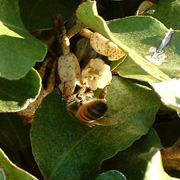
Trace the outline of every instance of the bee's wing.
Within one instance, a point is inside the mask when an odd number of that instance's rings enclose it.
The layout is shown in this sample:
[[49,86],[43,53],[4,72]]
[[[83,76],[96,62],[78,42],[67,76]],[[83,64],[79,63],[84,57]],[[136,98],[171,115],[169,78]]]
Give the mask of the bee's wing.
[[104,126],[109,126],[118,124],[118,120],[114,118],[106,116],[100,119],[95,121],[94,124]]

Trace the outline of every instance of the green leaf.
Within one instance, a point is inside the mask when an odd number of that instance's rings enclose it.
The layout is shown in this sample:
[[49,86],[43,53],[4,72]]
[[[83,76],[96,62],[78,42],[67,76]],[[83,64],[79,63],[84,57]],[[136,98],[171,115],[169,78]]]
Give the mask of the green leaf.
[[1,48],[0,55],[0,77],[12,80],[10,79],[18,79],[24,76],[34,65],[36,61],[42,61],[45,55],[46,51],[46,49],[44,45],[38,40],[31,35],[25,28],[21,20],[18,5],[18,0],[1,0],[0,3],[0,50]]
[[144,154],[144,157],[151,157],[150,162],[149,160],[145,175],[143,180],[150,180],[154,179],[161,180],[178,180],[178,178],[171,177],[164,171],[160,152],[158,149],[153,148],[150,152],[151,153]]
[[146,163],[143,159],[139,158],[139,155],[143,153],[149,152],[152,147],[155,147],[162,148],[162,146],[159,138],[155,130],[151,129],[148,133],[148,134],[142,137],[138,140],[131,146],[127,149],[123,151],[118,153],[117,155],[110,159],[104,162],[103,163],[102,167],[103,171],[106,171],[110,169],[114,169],[118,170],[124,174],[127,178],[129,180],[134,180],[135,176],[137,180],[138,179],[143,179],[145,171],[147,167],[147,161]]
[[156,92],[160,95],[161,99],[162,102],[167,106],[175,110],[180,114],[180,90],[179,92],[180,86],[180,79],[174,79],[166,81],[165,81],[158,83],[153,83],[151,84]]
[[[171,40],[170,41],[163,51],[167,57],[167,62],[162,63],[161,65],[157,66],[151,63],[147,60],[146,61],[145,56],[150,54],[148,50],[152,47],[154,47],[158,48],[164,38],[167,31],[168,31],[165,26],[158,21],[150,17],[128,17],[130,18],[126,18],[109,22],[108,25],[115,38],[122,42],[131,49],[129,53],[130,58],[139,66],[146,71],[152,76],[157,79],[157,75],[156,77],[154,73],[160,71],[166,73],[169,77],[173,78],[176,77],[180,77],[179,73],[180,71],[179,65],[178,67],[180,55],[178,48],[179,49],[180,45],[179,40],[180,42],[180,34],[179,32],[175,32],[172,36]],[[144,67],[144,62],[148,67],[148,63],[150,63],[148,68]],[[168,79],[165,75],[161,76],[165,79]],[[136,59],[137,55],[140,56],[139,59]],[[122,28],[117,28],[117,27],[121,27]],[[141,58],[142,58],[144,59],[142,61]]]
[[17,115],[14,113],[0,113],[0,142],[1,142],[12,149],[18,149],[25,148],[29,146],[30,146],[30,140],[29,136],[30,130],[30,125],[26,125],[26,127],[23,123],[23,119],[22,119]]
[[9,148],[9,147],[1,143],[0,142],[1,148],[9,159],[15,164],[19,167],[23,168],[21,167],[23,166],[22,163],[23,165],[22,159],[25,159],[21,156],[25,156],[23,154],[23,150],[26,150],[24,149],[18,150]]
[[[158,4],[154,11],[150,11],[150,13],[149,14],[156,18],[160,21],[166,25],[166,27],[176,29],[180,29],[180,23],[179,25],[180,19],[180,1],[174,0],[161,0]],[[168,10],[168,11],[165,15],[165,11]]]
[[0,169],[0,179],[2,180],[6,180],[6,175],[5,177],[4,171],[1,167]]
[[[147,87],[132,83],[119,77],[114,76],[113,79],[111,86],[109,86],[107,95],[106,96],[107,102],[109,107],[108,116],[112,116],[120,121],[122,128],[120,131],[122,132],[121,135],[123,135],[124,130],[131,129],[132,136],[136,137],[136,133],[141,134],[143,130],[145,132],[142,134],[146,134],[149,129],[154,121],[154,116],[159,108],[160,104],[160,102],[157,96],[154,92],[147,88]],[[126,131],[123,138],[127,139],[126,135]]]
[[18,80],[9,80],[2,78],[0,78],[0,85],[1,83],[0,90],[0,112],[16,112],[26,108],[31,102],[35,101],[35,100],[39,94],[41,87],[41,79],[39,75],[36,70],[32,69],[26,76]]
[[4,176],[5,175],[7,179],[12,180],[22,179],[27,180],[37,180],[37,178],[36,178],[27,172],[19,168],[8,159],[8,158],[0,148],[0,166],[4,172]]
[[6,178],[5,173],[4,175],[4,171],[1,167],[0,169],[0,179],[5,180]]
[[[168,30],[164,25],[155,19],[151,17],[130,17],[122,19],[113,20],[107,23],[98,15],[95,2],[88,2],[79,6],[77,13],[77,17],[87,26],[95,31],[100,33],[114,42],[126,52],[128,53],[128,55],[140,68],[144,70],[150,75],[160,81],[164,80],[168,80],[174,77],[179,77],[180,67],[176,65],[179,64],[179,49],[180,33],[178,32],[174,33],[170,42],[164,50],[165,55],[166,53],[168,63],[163,63],[159,66],[152,63],[145,58],[145,56],[150,54],[149,49],[153,46],[158,48],[161,42]],[[88,18],[85,17],[88,16]]]
[[33,153],[45,179],[94,179],[97,175],[102,161],[111,157],[119,151],[124,149],[131,145],[137,139],[148,131],[154,121],[156,113],[160,105],[159,99],[157,97],[151,90],[131,83],[118,77],[114,77],[111,85],[108,89],[107,100],[109,107],[108,116],[111,116],[115,118],[119,121],[119,125],[105,127],[99,126],[92,128],[90,128],[74,120],[66,110],[65,106],[60,97],[55,91],[45,98],[40,108],[36,112],[33,124],[31,130],[31,141]]
[[[127,57],[124,62],[120,64],[115,70],[120,76],[127,78],[134,79],[147,82],[159,82],[159,80],[158,80],[149,74],[139,66],[129,57]],[[114,64],[114,63],[115,62],[111,63]],[[112,64],[111,67],[112,69]]]
[[110,170],[112,171],[108,171],[99,175],[95,180],[126,180],[126,178],[123,174],[118,171],[114,170]]
[[21,11],[21,16],[24,23],[28,30],[33,31],[41,29],[49,29],[54,27],[53,21],[52,19],[54,15],[60,14],[63,16],[63,20],[66,21],[70,18],[79,4],[80,2],[80,0],[67,0],[69,1],[63,0],[59,1],[57,0],[53,0],[39,1],[33,0],[29,1],[25,0],[19,0],[20,7]]

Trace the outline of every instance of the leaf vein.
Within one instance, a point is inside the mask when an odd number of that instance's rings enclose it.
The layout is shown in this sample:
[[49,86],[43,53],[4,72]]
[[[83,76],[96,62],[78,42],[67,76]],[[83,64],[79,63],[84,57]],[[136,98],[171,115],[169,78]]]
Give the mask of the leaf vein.
[[72,150],[75,149],[78,144],[80,144],[80,142],[82,142],[87,136],[93,132],[94,132],[97,127],[95,127],[84,136],[79,139],[79,141],[78,141],[71,147],[69,151],[67,151],[67,152],[63,157],[59,163],[57,165],[50,175],[49,178],[49,179],[53,179],[51,178],[53,177],[55,173],[63,163],[67,156],[71,154],[71,152],[75,152]]

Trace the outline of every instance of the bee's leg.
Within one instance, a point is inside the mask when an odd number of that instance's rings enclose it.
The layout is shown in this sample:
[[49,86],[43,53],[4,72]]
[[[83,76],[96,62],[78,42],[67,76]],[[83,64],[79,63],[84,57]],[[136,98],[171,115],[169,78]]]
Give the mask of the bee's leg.
[[83,98],[84,94],[86,90],[86,86],[84,85],[78,90],[77,95],[78,98]]
[[82,123],[87,126],[91,128],[95,126],[96,125],[95,120],[91,120],[93,121],[84,122],[86,121],[79,121]]
[[105,117],[98,119],[94,122],[95,125],[104,126],[108,126],[117,125],[118,124],[118,120],[112,117],[106,116]]
[[107,87],[109,86],[105,86],[101,91],[99,95],[99,99],[105,99],[107,92]]

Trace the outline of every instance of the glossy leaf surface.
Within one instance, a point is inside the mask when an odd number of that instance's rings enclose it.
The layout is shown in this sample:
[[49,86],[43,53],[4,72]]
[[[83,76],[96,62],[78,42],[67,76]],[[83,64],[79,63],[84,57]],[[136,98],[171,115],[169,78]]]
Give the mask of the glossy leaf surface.
[[111,85],[108,89],[107,99],[109,107],[108,116],[111,116],[115,118],[119,121],[119,125],[105,127],[97,126],[93,128],[90,128],[74,120],[67,112],[63,102],[61,101],[61,97],[55,92],[47,96],[44,100],[41,107],[37,110],[33,124],[31,134],[33,153],[38,164],[43,174],[46,179],[94,179],[97,175],[102,161],[113,156],[118,152],[128,147],[137,139],[148,131],[154,121],[155,116],[160,104],[159,100],[155,94],[150,90],[140,86],[131,83],[118,77],[114,77]]
[[[116,72],[121,76],[127,78],[134,79],[147,82],[159,82],[159,80],[158,80],[152,76],[144,70],[139,66],[129,57],[128,57],[115,69],[115,73]],[[111,66],[112,68],[112,65]]]
[[29,180],[37,180],[37,178],[35,178],[35,177],[31,175],[27,172],[19,168],[8,159],[8,158],[0,148],[0,166],[4,172],[4,177],[5,175],[6,179],[15,180],[19,179],[20,180],[20,179]]
[[60,1],[56,0],[37,1],[35,0],[28,1],[24,0],[19,0],[20,3],[21,15],[23,21],[28,30],[33,31],[41,29],[49,29],[54,27],[53,20],[53,16],[58,15],[56,14],[61,14],[63,18],[64,22],[66,22],[72,15],[79,4],[80,2],[80,0],[67,0],[69,1],[63,0]]
[[[146,59],[146,57],[152,55],[149,50],[153,47],[157,49],[164,39],[167,34],[168,30],[161,22],[151,17],[130,17],[109,21],[108,24],[98,15],[95,2],[88,2],[79,6],[77,13],[78,18],[86,25],[94,30],[99,32],[105,36],[113,41],[128,53],[128,58],[126,63],[126,60],[115,69],[121,76],[121,74],[125,77],[136,79],[142,81],[146,81],[150,83],[154,86],[158,81],[172,81],[169,79],[180,77],[180,65],[179,63],[180,53],[179,49],[180,45],[180,32],[174,32],[171,36],[170,41],[163,50],[163,52],[166,57],[166,61],[158,65],[153,63]],[[177,92],[178,87],[172,86],[170,91],[157,91],[161,98],[164,103],[164,100],[164,96],[168,97],[168,103],[165,103],[168,107],[175,109],[179,114],[179,101],[176,99],[179,99],[178,93],[172,97],[172,92]],[[87,11],[90,18],[86,19],[85,20],[84,16]],[[166,95],[163,94],[166,93]]]
[[13,79],[18,79],[26,75],[30,69],[34,66],[36,61],[42,61],[45,55],[46,51],[46,49],[44,45],[38,40],[31,35],[25,28],[21,20],[20,15],[18,4],[18,0],[1,0],[0,3],[0,77],[12,80]]
[[162,148],[162,146],[159,138],[155,131],[156,130],[151,129],[148,133],[148,134],[142,137],[133,144],[132,146],[125,150],[119,153],[111,159],[108,160],[103,163],[102,167],[103,171],[106,171],[110,168],[115,169],[121,172],[126,176],[128,180],[133,180],[135,176],[137,180],[138,179],[143,179],[147,166],[148,162],[147,162],[140,158],[139,157],[140,154],[149,152],[152,147],[155,147]]
[[41,80],[39,75],[36,70],[32,69],[26,76],[18,80],[9,80],[2,78],[0,78],[0,112],[16,112],[26,108],[28,105],[30,103],[34,101],[38,95],[41,87]]
[[126,178],[123,174],[118,171],[114,170],[110,170],[112,171],[108,171],[99,175],[96,179],[97,180],[126,180]]
[[[100,33],[114,42],[128,54],[128,55],[135,63],[140,68],[144,70],[150,75],[158,80],[168,80],[171,76],[171,78],[175,77],[179,77],[179,65],[178,67],[179,61],[179,50],[180,33],[178,32],[174,33],[171,40],[169,44],[165,47],[164,52],[167,57],[167,62],[162,62],[162,64],[158,66],[146,59],[147,55],[151,54],[149,51],[152,46],[158,48],[166,34],[168,30],[162,23],[151,17],[129,17],[110,21],[107,23],[98,15],[95,2],[88,2],[79,6],[77,12],[77,16],[79,19],[81,21],[90,28]],[[85,18],[87,14],[89,18]]]
[[171,80],[170,80],[158,83],[153,83],[151,84],[156,92],[160,95],[162,102],[167,106],[175,110],[180,114],[180,91],[179,93],[180,85],[180,79],[173,79]]
[[[167,30],[162,23],[160,26],[161,30],[158,34],[153,34],[158,32],[149,32],[148,29],[154,20],[155,24],[156,27],[158,23],[155,19],[148,17],[132,17],[110,21],[108,24],[104,21],[102,17],[99,16],[96,7],[96,3],[94,2],[88,2],[79,6],[78,10],[77,11],[77,16],[80,21],[81,21],[90,28],[100,33],[106,37],[114,42],[128,54],[133,60],[137,64],[151,75],[159,80],[163,78],[165,79],[169,79],[169,77],[161,71],[156,66],[145,59],[144,56],[148,54],[148,47],[149,45],[149,49],[153,44],[152,43],[152,35],[156,42],[157,44],[157,38],[155,39],[154,37],[155,35],[160,38],[160,34],[166,31]],[[143,38],[144,42],[140,42],[140,44],[135,40],[139,38],[139,37]],[[87,12],[89,19],[85,18],[85,13],[87,16]],[[148,35],[148,39],[147,40],[146,35]],[[137,48],[137,47],[141,47],[142,48]],[[146,41],[149,40],[151,41]]]
[[29,124],[25,126],[23,123],[23,119],[22,119],[17,115],[14,113],[0,113],[0,142],[1,142],[8,147],[12,149],[18,149],[25,148],[29,146],[30,146],[30,140],[29,136],[30,132],[30,124]]
[[[180,19],[180,1],[176,0],[161,0],[158,4],[154,11],[150,11],[149,14],[156,18],[166,25],[168,28],[179,29],[180,29],[180,23],[179,25]],[[167,10],[168,8],[168,13],[164,14],[164,11]]]
[[146,155],[148,158],[148,160],[150,156],[150,162],[149,160],[148,164],[144,178],[144,180],[150,180],[154,179],[163,180],[179,180],[179,178],[170,177],[164,170],[161,158],[161,154],[160,151],[156,150],[157,149],[153,149],[149,152],[151,153],[144,154],[144,159]]

